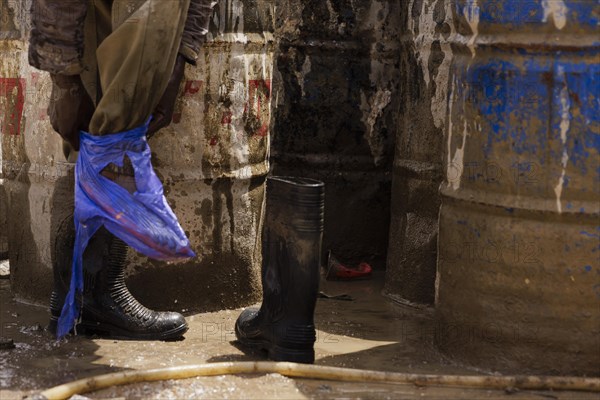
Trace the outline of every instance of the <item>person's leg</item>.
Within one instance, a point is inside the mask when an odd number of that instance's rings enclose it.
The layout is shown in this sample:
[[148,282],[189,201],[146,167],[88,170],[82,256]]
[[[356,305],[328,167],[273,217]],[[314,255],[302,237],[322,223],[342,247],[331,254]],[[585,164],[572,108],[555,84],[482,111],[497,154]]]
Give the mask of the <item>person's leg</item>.
[[112,32],[112,6],[113,0],[89,0],[88,12],[85,23],[84,36],[84,56],[83,61],[85,69],[81,75],[85,88],[96,106],[101,97],[101,93],[98,72],[98,64],[96,56],[96,51],[98,47]]
[[[65,199],[60,206],[68,210],[71,215],[55,227],[56,232],[55,247],[53,251],[53,263],[54,285],[50,303],[50,319],[49,330],[55,334],[65,298],[69,289],[69,283],[71,279],[75,233],[73,218],[73,177],[68,177],[57,182],[57,190],[63,188],[66,194],[70,190],[69,199]],[[103,40],[112,31],[111,14],[112,0],[89,0],[88,13],[85,21],[84,38],[85,42],[84,55],[85,70],[81,75],[82,81],[88,93],[96,105],[99,94],[97,81],[96,52],[97,44]],[[65,156],[69,162],[74,163],[78,160],[78,152],[74,150],[68,142],[64,141],[63,145]],[[86,251],[88,261],[96,251]],[[93,248],[97,238],[95,238],[87,248]],[[88,262],[88,267],[92,265]]]
[[[91,0],[86,23],[86,46],[84,58],[87,68],[82,78],[88,92],[96,104],[96,110],[90,125],[90,134],[118,133],[145,124],[169,80],[178,48],[184,21],[180,19],[186,15],[189,0],[163,1],[153,0],[149,1]],[[165,340],[178,338],[188,329],[185,320],[179,313],[155,312],[144,307],[128,292],[124,279],[127,245],[102,227],[91,239],[84,253],[83,266],[85,279],[82,318],[78,328],[89,333],[136,339]],[[101,174],[133,193],[136,189],[133,167],[127,158],[121,168],[111,164]],[[65,294],[68,290],[64,277],[65,273],[58,270],[51,310],[52,314],[51,329],[55,330]],[[62,257],[55,266],[70,271],[71,261]],[[70,231],[63,241],[67,248],[73,249],[73,235]],[[167,47],[173,48],[173,52],[166,52]]]
[[111,14],[112,32],[99,43],[95,54],[97,62],[101,96],[90,124],[90,134],[101,135],[123,132],[143,125],[148,119],[161,98],[171,76],[178,51],[190,0],[113,0]]
[[[84,50],[83,63],[85,68],[81,75],[81,79],[88,94],[92,100],[96,107],[102,94],[98,73],[98,64],[96,56],[96,51],[98,47],[112,32],[112,10],[113,0],[88,0],[88,11],[85,22],[84,33]],[[68,162],[75,163],[78,158],[78,152],[74,150],[68,142],[63,141],[63,152]],[[54,102],[54,98],[50,98],[50,104]],[[50,105],[49,109],[54,106]]]

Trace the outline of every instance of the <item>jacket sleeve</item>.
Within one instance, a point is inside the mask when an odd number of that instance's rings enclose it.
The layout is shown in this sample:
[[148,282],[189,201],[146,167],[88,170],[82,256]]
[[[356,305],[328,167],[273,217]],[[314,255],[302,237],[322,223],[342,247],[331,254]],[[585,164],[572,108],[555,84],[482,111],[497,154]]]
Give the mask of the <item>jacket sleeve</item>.
[[88,2],[84,0],[33,0],[31,8],[32,28],[30,39],[29,56],[29,61],[32,66],[55,74],[70,75],[77,75],[83,70],[82,61],[84,45],[84,23]]
[[201,46],[205,41],[210,19],[212,15],[212,9],[216,2],[212,0],[191,0],[179,52],[186,58],[188,62],[195,65]]

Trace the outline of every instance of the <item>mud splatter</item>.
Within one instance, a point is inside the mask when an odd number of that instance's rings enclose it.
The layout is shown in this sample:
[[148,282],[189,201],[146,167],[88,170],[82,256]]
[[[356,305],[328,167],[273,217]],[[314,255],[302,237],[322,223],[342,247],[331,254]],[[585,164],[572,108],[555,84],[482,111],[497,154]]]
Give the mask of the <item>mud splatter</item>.
[[305,84],[306,78],[311,71],[312,66],[311,63],[311,59],[309,55],[307,55],[303,63],[301,71],[294,71],[301,89],[302,97],[306,97]]
[[467,0],[466,4],[463,11],[469,25],[472,31],[472,35],[467,44],[468,47],[471,51],[473,57],[475,57],[476,51],[476,43],[479,33],[480,9],[478,4],[478,0]]
[[[421,8],[421,13],[419,18],[417,19],[410,18],[408,22],[409,24],[409,31],[414,35],[414,39],[416,50],[416,57],[423,71],[425,83],[429,87],[431,82],[430,71],[428,65],[431,52],[432,41],[431,40],[435,35],[435,29],[436,25],[431,16],[427,2],[423,2]],[[408,8],[412,10],[414,6],[415,0],[411,0],[410,4]]]
[[566,5],[563,0],[542,0],[542,5],[544,12],[543,22],[548,22],[549,18],[552,18],[554,24],[557,29],[562,30],[566,26],[568,9]]
[[571,104],[569,96],[567,82],[563,65],[558,67],[558,68],[558,76],[562,86],[560,94],[560,114],[561,118],[560,129],[560,133],[561,143],[563,147],[563,152],[561,162],[562,168],[562,172],[558,182],[554,189],[556,196],[557,209],[560,214],[562,211],[561,197],[565,182],[565,177],[566,169],[569,158],[567,146],[567,135],[570,128],[571,113],[570,115]]
[[460,180],[462,176],[462,154],[460,158],[461,166],[459,167],[454,163],[457,158],[456,155],[452,156],[452,146],[453,128],[454,126],[452,118],[453,114],[454,96],[455,89],[458,83],[456,77],[455,77],[451,86],[452,90],[450,97],[451,100],[449,104],[449,114],[447,146],[447,152],[446,179],[448,186],[457,191],[460,187]]
[[[441,0],[436,0],[431,3],[422,2],[419,17],[408,19],[408,30],[413,36],[414,52],[422,72],[427,88],[435,89],[431,102],[431,110],[435,126],[440,129],[444,127],[446,120],[450,65],[453,59],[453,52],[450,40],[456,33],[455,25],[452,20],[453,13],[452,8],[452,3]],[[435,42],[437,48],[437,52],[441,51],[443,58],[438,68],[432,68],[431,62],[435,52],[433,46]],[[415,5],[415,0],[412,0],[407,9],[412,10]]]
[[[365,94],[361,93],[363,107],[363,122],[367,128],[365,133],[365,137],[369,145],[370,150],[373,157],[375,165],[380,165],[384,159],[385,155],[385,146],[386,144],[377,130],[376,125],[377,121],[384,113],[385,108],[392,102],[392,91],[379,89],[370,102],[366,98]],[[368,112],[364,113],[366,108]]]

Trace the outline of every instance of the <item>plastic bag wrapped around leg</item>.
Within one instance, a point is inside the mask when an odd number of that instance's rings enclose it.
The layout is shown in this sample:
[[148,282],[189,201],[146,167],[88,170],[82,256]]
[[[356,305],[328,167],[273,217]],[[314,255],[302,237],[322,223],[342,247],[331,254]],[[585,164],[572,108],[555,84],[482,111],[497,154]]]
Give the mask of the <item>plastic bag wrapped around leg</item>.
[[[189,241],[164,196],[162,184],[154,172],[151,163],[151,152],[146,139],[147,125],[126,132],[103,136],[94,136],[81,132],[81,147],[75,171],[75,223],[76,235],[73,260],[71,285],[58,323],[57,336],[60,338],[68,334],[75,325],[81,311],[77,299],[83,290],[83,254],[91,237],[102,226],[121,239],[138,252],[155,259],[169,261],[176,261],[194,257]],[[123,166],[125,155],[131,161],[135,174],[136,191],[132,194],[116,183],[100,174],[108,165],[113,164],[119,167]]]

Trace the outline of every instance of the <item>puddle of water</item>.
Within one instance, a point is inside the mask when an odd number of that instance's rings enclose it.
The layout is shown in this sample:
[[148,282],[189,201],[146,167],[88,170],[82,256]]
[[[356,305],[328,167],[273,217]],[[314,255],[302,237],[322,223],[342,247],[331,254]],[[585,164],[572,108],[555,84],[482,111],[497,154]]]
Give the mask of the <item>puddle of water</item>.
[[[0,320],[2,328],[1,336],[12,338],[17,346],[14,350],[0,351],[0,396],[2,400],[20,399],[27,394],[84,377],[130,369],[145,369],[211,362],[261,360],[261,354],[245,354],[230,343],[234,339],[233,327],[240,310],[198,314],[187,317],[190,327],[185,340],[178,342],[141,342],[72,337],[59,342],[41,327],[47,325],[47,309],[14,302],[8,281],[0,279]],[[473,374],[477,372],[446,363],[433,347],[432,312],[397,305],[381,297],[382,276],[376,276],[376,280],[350,283],[324,282],[321,289],[330,294],[348,293],[357,300],[351,302],[320,299],[315,316],[319,332],[316,346],[317,364],[391,371],[421,373]],[[262,376],[230,376],[149,383],[114,388],[87,395],[95,399],[106,398],[144,399],[149,398],[172,399],[192,398],[203,399],[225,398],[236,399],[329,399],[338,398],[395,399],[517,399],[546,398],[569,399],[599,399],[589,393],[539,393],[527,392],[508,395],[501,391],[477,391],[473,390],[356,383],[346,383],[291,379],[275,374]]]

